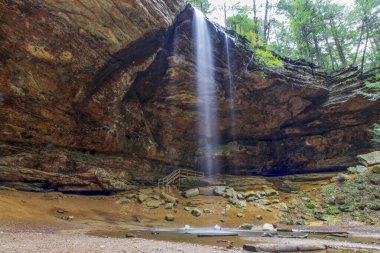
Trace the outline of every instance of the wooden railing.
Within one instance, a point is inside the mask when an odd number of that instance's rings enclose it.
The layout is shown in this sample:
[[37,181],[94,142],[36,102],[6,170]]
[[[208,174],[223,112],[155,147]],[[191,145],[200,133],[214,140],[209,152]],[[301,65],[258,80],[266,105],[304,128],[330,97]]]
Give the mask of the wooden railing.
[[204,174],[205,173],[196,171],[184,169],[179,169],[170,173],[170,174],[163,178],[158,180],[158,187],[166,187],[168,186],[177,180],[180,187],[181,179],[192,177],[204,177]]

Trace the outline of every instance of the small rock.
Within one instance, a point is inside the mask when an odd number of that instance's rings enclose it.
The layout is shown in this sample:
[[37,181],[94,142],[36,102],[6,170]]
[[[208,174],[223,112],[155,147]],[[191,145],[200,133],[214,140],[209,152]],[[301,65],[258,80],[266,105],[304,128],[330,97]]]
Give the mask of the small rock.
[[193,216],[198,217],[202,215],[202,212],[198,209],[193,209],[191,212],[191,213]]
[[254,202],[259,199],[255,197],[249,197],[245,200],[248,202]]
[[174,208],[174,204],[172,203],[168,203],[165,205],[165,209],[173,209]]
[[208,196],[214,196],[214,188],[212,187],[200,187],[198,189],[199,191],[199,195]]
[[67,212],[67,210],[60,208],[55,211],[58,213],[63,214]]
[[74,219],[75,217],[71,215],[67,217],[67,220],[70,221]]
[[244,200],[241,200],[236,202],[236,207],[238,208],[242,208],[246,206],[247,204],[248,203]]
[[168,221],[174,221],[175,219],[175,218],[172,214],[168,214],[165,216],[165,220]]
[[114,203],[121,205],[126,205],[130,203],[132,201],[130,199],[126,198],[122,198],[118,200]]
[[263,228],[264,231],[275,231],[275,227],[271,224],[267,223],[265,223],[262,228]]
[[380,151],[375,151],[367,154],[359,155],[356,157],[358,158],[360,163],[361,163],[365,166],[371,166],[375,165],[380,164]]
[[148,197],[148,196],[144,194],[139,194],[138,197],[139,202],[142,203],[149,198]]
[[212,213],[212,210],[211,210],[207,208],[205,208],[204,210],[203,208],[203,213],[208,214]]
[[272,202],[266,199],[261,199],[257,201],[259,204],[264,205],[270,205],[271,203]]
[[152,198],[156,200],[160,200],[161,199],[160,196],[156,195],[153,195]]
[[257,215],[255,218],[258,220],[262,220],[264,218],[260,215]]
[[272,204],[278,204],[280,201],[278,199],[274,199],[273,201],[272,199]]
[[188,207],[184,207],[185,212],[186,211],[189,211],[192,210]]
[[236,205],[239,200],[235,197],[231,197],[228,199],[229,203],[230,203],[234,205]]
[[214,194],[217,196],[224,196],[224,191],[225,193],[226,187],[224,186],[215,186],[214,189]]
[[236,197],[237,193],[236,192],[233,188],[227,188],[225,192],[226,197],[231,198]]
[[244,214],[240,212],[238,214],[237,212],[237,217],[240,218],[244,217]]
[[265,195],[268,196],[275,196],[280,194],[275,190],[271,188],[266,188],[265,190],[264,188]]
[[192,188],[194,189],[190,189],[185,192],[185,197],[188,198],[192,197],[197,196],[200,194],[199,191],[199,189],[197,188]]
[[144,205],[147,206],[147,207],[152,209],[157,208],[163,203],[159,200],[151,199],[146,201],[145,200]]
[[237,194],[237,198],[240,200],[242,200],[246,198],[246,195],[244,193],[240,192]]
[[178,202],[178,199],[170,195],[163,192],[162,191],[161,196],[166,202],[173,203],[173,204]]

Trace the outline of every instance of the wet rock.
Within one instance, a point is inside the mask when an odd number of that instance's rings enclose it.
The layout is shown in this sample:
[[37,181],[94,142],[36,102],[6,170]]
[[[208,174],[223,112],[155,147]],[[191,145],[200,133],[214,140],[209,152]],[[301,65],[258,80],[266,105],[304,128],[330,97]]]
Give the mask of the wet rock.
[[175,218],[172,214],[168,214],[165,216],[165,220],[168,221],[174,221],[175,219]]
[[215,186],[214,189],[214,194],[217,196],[224,196],[226,188],[225,186]]
[[202,215],[202,212],[198,209],[193,209],[191,212],[191,213],[193,216],[198,217]]
[[214,196],[214,188],[212,187],[200,187],[198,189],[199,191],[199,195],[208,196]]
[[178,199],[170,195],[163,192],[162,191],[161,196],[166,202],[173,203],[177,203],[178,201]]
[[195,197],[193,196],[197,196],[201,193],[199,193],[199,189],[197,188],[192,188],[194,189],[190,189],[185,192],[185,197],[188,198]]
[[253,224],[245,223],[243,224],[239,227],[239,228],[243,230],[251,230],[256,226]]
[[360,163],[367,167],[369,166],[373,166],[379,164],[380,164],[380,151],[376,151],[366,154],[358,155],[357,157]]
[[248,203],[244,200],[241,200],[236,202],[236,207],[238,208],[242,208],[246,206],[247,204]]

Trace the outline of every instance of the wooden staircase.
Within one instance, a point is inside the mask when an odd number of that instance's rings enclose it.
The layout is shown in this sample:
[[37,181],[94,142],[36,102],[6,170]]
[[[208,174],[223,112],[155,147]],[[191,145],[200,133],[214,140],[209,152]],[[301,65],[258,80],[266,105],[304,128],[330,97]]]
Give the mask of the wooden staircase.
[[180,186],[181,182],[181,178],[182,179],[193,177],[201,178],[204,177],[204,172],[200,172],[191,170],[183,169],[177,169],[165,177],[158,180],[158,187],[164,187],[166,188],[171,184],[176,181],[178,182],[178,186]]

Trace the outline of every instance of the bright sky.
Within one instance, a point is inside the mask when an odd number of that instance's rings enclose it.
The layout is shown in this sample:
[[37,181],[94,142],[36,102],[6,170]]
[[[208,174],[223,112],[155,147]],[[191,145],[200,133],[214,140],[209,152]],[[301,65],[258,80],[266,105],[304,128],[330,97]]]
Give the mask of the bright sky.
[[[224,13],[223,8],[225,2],[227,7],[230,7],[236,4],[239,4],[243,6],[253,6],[253,1],[251,0],[209,0],[212,6],[215,10],[214,12],[208,15],[209,19],[223,26],[224,26]],[[263,12],[265,3],[265,0],[256,0],[256,2],[258,10],[258,16],[263,16]],[[329,0],[332,2],[337,3],[348,6],[352,6],[354,4],[354,0]],[[276,3],[279,1],[277,0],[270,0],[270,3]],[[229,16],[233,15],[230,10],[229,14],[227,11],[227,16]]]

